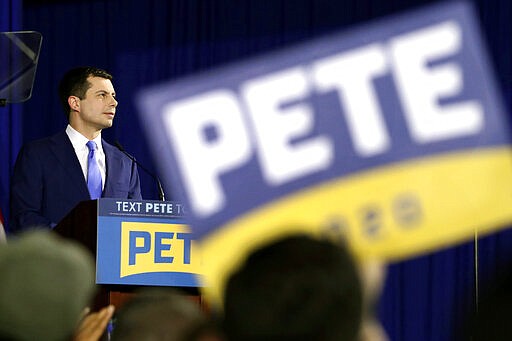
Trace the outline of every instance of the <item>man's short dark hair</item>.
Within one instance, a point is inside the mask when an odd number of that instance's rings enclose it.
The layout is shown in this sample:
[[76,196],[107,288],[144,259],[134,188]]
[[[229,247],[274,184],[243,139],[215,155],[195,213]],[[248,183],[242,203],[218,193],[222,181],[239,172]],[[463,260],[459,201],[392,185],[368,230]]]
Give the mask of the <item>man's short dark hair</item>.
[[68,102],[69,96],[76,96],[81,99],[84,98],[87,91],[91,85],[88,81],[88,77],[98,77],[110,80],[113,79],[112,75],[102,69],[94,67],[84,66],[86,67],[79,67],[69,70],[62,78],[59,84],[59,89],[58,87],[60,101],[66,115],[69,120],[70,108]]
[[357,267],[349,251],[345,247],[326,240],[321,240],[308,236],[299,235],[286,237],[262,248],[252,253],[241,267],[229,277],[224,294],[224,318],[223,325],[227,338],[231,341],[249,341],[264,340],[268,341],[305,340],[356,340],[360,329],[362,310],[362,287]]
[[201,332],[198,328],[205,328],[208,321],[198,303],[193,301],[182,293],[172,288],[164,287],[150,288],[148,287],[137,290],[136,295],[121,307],[117,313],[116,321],[114,325],[112,340],[134,341],[143,340],[159,340],[163,341],[180,340],[193,340],[193,336],[197,335]]

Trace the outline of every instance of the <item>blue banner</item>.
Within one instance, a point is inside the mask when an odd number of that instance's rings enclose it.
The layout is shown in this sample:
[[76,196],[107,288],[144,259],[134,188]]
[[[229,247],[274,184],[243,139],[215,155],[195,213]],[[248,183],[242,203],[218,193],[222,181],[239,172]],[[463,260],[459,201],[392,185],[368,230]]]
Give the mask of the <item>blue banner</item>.
[[508,190],[512,184],[512,168],[509,126],[471,6],[465,3],[443,3],[417,11],[374,22],[350,31],[334,34],[283,50],[205,73],[143,89],[137,99],[141,117],[159,164],[159,172],[164,181],[188,208],[187,220],[201,244],[201,251],[205,257],[205,276],[214,284],[247,250],[282,234],[299,230],[343,235],[361,257],[401,258],[452,244],[480,233],[489,233],[512,221],[512,197]]
[[184,211],[181,203],[171,202],[134,200],[124,200],[103,198],[98,201],[97,246],[97,274],[96,283],[102,284],[150,285],[159,286],[198,286],[198,275],[201,275],[201,262],[200,255],[196,248],[190,228],[184,224],[183,217]]

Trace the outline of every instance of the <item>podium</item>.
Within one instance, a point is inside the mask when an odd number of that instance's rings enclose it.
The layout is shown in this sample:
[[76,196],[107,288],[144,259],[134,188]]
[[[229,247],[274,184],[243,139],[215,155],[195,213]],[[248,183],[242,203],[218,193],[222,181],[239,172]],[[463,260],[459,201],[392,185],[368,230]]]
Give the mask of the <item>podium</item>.
[[183,206],[175,202],[102,198],[97,200],[84,201],[79,203],[53,230],[63,237],[75,240],[90,250],[96,261],[96,281],[98,292],[93,305],[95,309],[111,304],[118,306],[131,296],[136,289],[142,286],[169,286],[177,288],[201,301],[198,293],[201,261],[199,252],[189,228],[184,222],[184,213]]

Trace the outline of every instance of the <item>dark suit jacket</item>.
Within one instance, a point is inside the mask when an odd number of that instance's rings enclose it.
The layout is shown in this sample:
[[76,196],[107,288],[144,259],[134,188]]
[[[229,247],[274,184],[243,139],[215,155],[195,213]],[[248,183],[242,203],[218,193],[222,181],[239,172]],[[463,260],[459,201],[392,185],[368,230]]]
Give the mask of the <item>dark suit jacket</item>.
[[[20,151],[17,158],[11,180],[11,193],[10,197],[11,213],[9,229],[13,232],[35,226],[42,226],[53,227],[81,201],[91,200],[81,167],[72,145],[66,133],[62,131],[56,135],[26,144]],[[141,199],[140,183],[136,164],[129,158],[115,147],[102,140],[102,144],[106,159],[106,179],[102,197],[126,199]]]

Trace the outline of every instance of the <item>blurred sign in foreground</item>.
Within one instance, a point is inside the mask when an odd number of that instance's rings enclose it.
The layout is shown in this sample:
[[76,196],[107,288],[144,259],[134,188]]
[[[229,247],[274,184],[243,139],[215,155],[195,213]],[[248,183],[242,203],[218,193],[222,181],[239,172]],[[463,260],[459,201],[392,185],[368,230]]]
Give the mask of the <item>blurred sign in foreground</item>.
[[402,258],[443,247],[473,237],[476,231],[482,234],[497,230],[512,221],[512,154],[505,113],[493,77],[472,8],[464,3],[447,3],[368,24],[355,30],[320,39],[211,72],[145,89],[138,97],[139,109],[165,185],[171,187],[188,209],[188,222],[201,244],[206,282],[215,296],[225,274],[248,251],[260,243],[292,231],[303,230],[315,233],[342,233],[347,237],[356,253],[364,257]]

